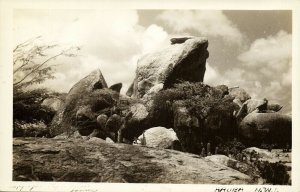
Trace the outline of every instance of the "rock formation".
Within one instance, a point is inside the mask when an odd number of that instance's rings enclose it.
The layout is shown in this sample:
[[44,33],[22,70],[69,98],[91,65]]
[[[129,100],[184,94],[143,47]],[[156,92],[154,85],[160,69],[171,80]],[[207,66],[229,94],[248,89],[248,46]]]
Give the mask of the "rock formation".
[[120,144],[108,143],[101,139],[83,140],[85,139],[58,139],[54,140],[41,138],[37,139],[32,138],[24,139],[14,138],[13,162],[14,166],[13,177],[13,181],[61,181],[84,182],[103,182],[126,183],[173,183],[182,184],[186,183],[197,184],[256,184],[253,178],[226,166],[218,164],[195,155],[172,150],[142,147],[124,144]]
[[109,87],[109,89],[113,90],[119,93],[120,93],[120,91],[122,87],[122,83],[119,83],[115,84]]
[[255,146],[262,143],[277,144],[284,147],[287,143],[291,144],[292,124],[292,120],[291,116],[278,113],[250,113],[244,118],[240,124],[239,129],[240,134],[244,137],[244,143],[250,143]]
[[251,97],[243,88],[235,87],[230,89],[229,90],[229,95],[233,96],[234,98],[239,100],[242,104],[243,103],[249,99],[251,99]]
[[[235,87],[229,88],[225,85],[212,86],[202,83],[206,68],[206,60],[209,55],[207,50],[208,42],[206,38],[186,37],[171,38],[171,45],[164,49],[145,55],[138,61],[135,78],[125,95],[120,94],[122,83],[118,83],[108,87],[100,70],[96,70],[75,84],[68,93],[63,104],[53,98],[45,99],[42,105],[57,111],[50,127],[50,133],[53,139],[35,139],[14,139],[14,180],[69,181],[114,182],[196,183],[245,184],[261,182],[259,174],[263,175],[266,164],[258,164],[258,166],[240,161],[240,155],[248,155],[253,152],[263,154],[268,163],[275,157],[270,157],[258,149],[252,149],[242,150],[249,146],[274,145],[278,147],[291,146],[292,122],[291,116],[277,113],[283,107],[279,104],[269,103],[267,99],[253,99],[243,88]],[[276,181],[275,175],[286,174],[280,163],[271,165],[277,167],[279,171],[271,177],[264,175],[268,182],[279,184],[287,184],[286,178],[282,181]],[[176,150],[166,150],[162,148],[170,148]],[[129,145],[133,142],[139,146]],[[179,150],[189,153],[174,151]],[[193,153],[198,155],[187,154]]]
[[138,144],[142,144],[141,141],[144,140],[144,145],[149,147],[162,148],[172,148],[175,141],[178,141],[177,135],[176,134],[172,128],[168,129],[163,127],[152,127],[154,128],[147,129],[143,134],[138,137]]
[[[107,88],[107,85],[102,74],[100,70],[95,70],[87,76],[74,85],[69,92],[66,97],[64,105],[59,109],[56,115],[53,119],[51,124],[50,131],[51,135],[55,136],[65,132],[71,132],[71,133],[79,128],[83,132],[93,132],[86,127],[81,128],[77,127],[78,120],[83,121],[88,120],[86,119],[94,118],[95,112],[112,106],[117,99],[118,95],[113,91]],[[89,133],[82,133],[87,134]]]
[[178,38],[176,39],[171,39],[172,45],[162,50],[156,52],[150,53],[142,57],[138,62],[135,79],[131,88],[134,91],[128,91],[128,96],[132,92],[134,97],[139,98],[143,98],[149,94],[158,92],[160,89],[165,88],[172,87],[174,83],[178,82],[182,80],[193,82],[202,82],[204,77],[206,61],[209,55],[207,49],[208,43],[207,39],[203,38]]

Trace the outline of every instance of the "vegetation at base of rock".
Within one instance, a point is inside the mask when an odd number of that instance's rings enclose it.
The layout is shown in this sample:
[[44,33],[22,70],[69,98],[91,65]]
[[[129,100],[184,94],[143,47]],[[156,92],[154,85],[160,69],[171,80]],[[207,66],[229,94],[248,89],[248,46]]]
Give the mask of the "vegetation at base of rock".
[[48,107],[41,104],[45,99],[54,97],[63,100],[65,96],[65,94],[50,91],[46,89],[36,89],[30,90],[25,91],[21,90],[15,90],[13,94],[13,137],[24,136],[49,136],[47,127],[51,122],[55,114],[55,111]]
[[[227,95],[226,89],[224,90],[207,85],[200,82],[197,83],[183,82],[176,85],[172,88],[160,91],[154,98],[153,107],[150,113],[150,118],[152,121],[154,126],[174,127],[179,139],[183,144],[187,151],[200,154],[201,150],[201,142],[206,143],[210,141],[213,142],[212,147],[216,147],[216,143],[211,140],[216,136],[221,136],[226,140],[232,139],[238,135],[236,135],[237,125],[236,120],[233,113],[236,108],[235,104],[232,102],[233,98]],[[177,127],[174,121],[174,110],[172,107],[173,104],[179,101],[183,104],[181,105],[186,108],[191,116],[196,117],[199,125],[194,125],[197,127]],[[187,142],[193,143],[189,145]]]
[[106,114],[111,117],[112,113],[112,107],[117,103],[119,95],[118,93],[107,88],[103,89],[98,89],[94,90],[86,95],[82,95],[77,99],[70,102],[65,108],[64,113],[69,115],[65,117],[65,121],[69,124],[65,126],[73,126],[79,129],[80,133],[83,135],[88,135],[95,129],[99,127],[96,121],[97,116],[100,114]]
[[272,163],[273,162],[263,161],[258,161],[256,164],[256,166],[260,172],[260,174],[262,178],[266,179],[266,182],[271,184],[278,185],[284,185],[289,184],[289,181],[290,177],[287,172],[287,167],[282,164],[278,162]]

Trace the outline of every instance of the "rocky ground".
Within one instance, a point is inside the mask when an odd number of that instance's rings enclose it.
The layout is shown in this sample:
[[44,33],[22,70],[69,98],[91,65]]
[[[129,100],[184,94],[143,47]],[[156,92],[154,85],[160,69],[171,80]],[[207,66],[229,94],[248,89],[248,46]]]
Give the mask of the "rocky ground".
[[112,144],[96,138],[88,140],[80,139],[70,139],[66,140],[39,138],[27,138],[23,139],[19,138],[15,138],[13,143],[14,147],[13,152],[14,166],[13,179],[20,181],[49,181],[114,182],[147,183],[184,183],[215,184],[252,184],[256,183],[251,177],[231,168],[196,155],[167,149],[161,149],[122,144]]

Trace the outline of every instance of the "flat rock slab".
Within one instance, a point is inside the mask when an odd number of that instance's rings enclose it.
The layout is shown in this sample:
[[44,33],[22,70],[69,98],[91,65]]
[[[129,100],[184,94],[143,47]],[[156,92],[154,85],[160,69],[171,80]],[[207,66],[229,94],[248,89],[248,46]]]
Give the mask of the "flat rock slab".
[[13,180],[18,181],[62,181],[85,182],[114,182],[118,183],[122,182],[137,183],[186,183],[209,184],[253,184],[254,182],[252,178],[240,172],[223,165],[218,164],[195,155],[167,149],[161,149],[121,144],[108,143],[102,140],[68,139],[60,139],[34,138],[14,138],[13,143]]

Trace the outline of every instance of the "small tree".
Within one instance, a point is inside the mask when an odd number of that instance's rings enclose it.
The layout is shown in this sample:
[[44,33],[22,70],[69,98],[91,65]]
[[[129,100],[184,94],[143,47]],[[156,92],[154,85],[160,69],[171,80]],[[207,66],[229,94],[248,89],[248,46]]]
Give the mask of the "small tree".
[[[48,131],[47,126],[51,121],[55,113],[52,109],[42,105],[43,99],[54,96],[59,97],[63,94],[52,92],[46,89],[25,89],[30,86],[42,83],[46,80],[54,78],[54,71],[57,64],[53,61],[62,56],[69,57],[74,57],[78,55],[75,53],[81,49],[78,47],[72,47],[65,49],[59,49],[58,44],[50,45],[40,45],[35,42],[41,37],[37,37],[26,41],[17,45],[13,51],[13,110],[14,136],[46,136]],[[30,134],[25,130],[30,130],[29,132],[33,132],[38,134]]]
[[19,44],[14,48],[13,53],[13,85],[14,91],[19,91],[17,90],[23,89],[31,85],[38,84],[43,82],[48,79],[53,79],[54,77],[53,73],[55,68],[57,64],[51,62],[61,56],[74,57],[78,55],[75,53],[81,49],[78,47],[72,47],[58,51],[55,49],[59,47],[57,44],[49,45],[36,45],[36,40],[42,37],[40,35],[39,37],[31,39]]

